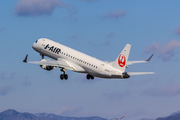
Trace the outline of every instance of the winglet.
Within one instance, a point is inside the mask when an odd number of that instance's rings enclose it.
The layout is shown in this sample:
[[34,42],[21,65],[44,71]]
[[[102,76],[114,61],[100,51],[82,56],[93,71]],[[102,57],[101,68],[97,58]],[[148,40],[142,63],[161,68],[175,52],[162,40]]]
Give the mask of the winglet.
[[22,61],[26,63],[27,63],[27,60],[28,54],[27,54],[24,60]]
[[149,57],[150,58],[145,61],[149,62],[150,61],[154,54],[153,54]]

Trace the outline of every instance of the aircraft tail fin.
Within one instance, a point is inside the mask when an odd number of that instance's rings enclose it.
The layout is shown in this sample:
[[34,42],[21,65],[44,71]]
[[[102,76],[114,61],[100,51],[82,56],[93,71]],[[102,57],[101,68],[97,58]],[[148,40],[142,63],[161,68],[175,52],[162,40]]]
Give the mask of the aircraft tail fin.
[[123,72],[124,72],[127,65],[127,63],[130,51],[131,47],[131,45],[130,44],[126,44],[126,45],[117,58],[112,65],[113,67],[122,71]]

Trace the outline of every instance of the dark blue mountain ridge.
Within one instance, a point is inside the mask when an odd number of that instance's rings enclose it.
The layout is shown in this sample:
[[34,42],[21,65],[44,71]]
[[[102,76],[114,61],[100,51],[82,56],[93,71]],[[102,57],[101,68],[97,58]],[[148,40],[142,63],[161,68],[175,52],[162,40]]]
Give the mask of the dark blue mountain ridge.
[[18,111],[11,109],[9,109],[0,113],[0,120],[109,120],[107,119],[96,116],[88,117],[66,117],[58,115],[52,114],[42,113],[34,114],[28,113],[24,113],[16,112]]
[[180,111],[176,111],[178,112],[175,112],[169,115],[170,116],[163,117],[159,117],[155,119],[151,119],[145,118],[139,120],[180,120]]
[[160,117],[155,120],[180,120],[180,113],[178,111],[176,114],[174,113],[169,116],[165,117]]
[[[107,119],[96,116],[88,117],[65,117],[60,115],[44,113],[40,113],[34,114],[24,112],[26,113],[24,113],[16,112],[18,111],[11,109],[9,109],[0,113],[0,120],[109,120]],[[175,112],[170,115],[166,117],[161,117],[154,119],[149,119],[145,118],[140,120],[180,120],[180,112],[178,111],[179,112]],[[117,120],[115,117],[113,120]],[[126,119],[125,117],[124,120]]]
[[109,120],[107,119],[96,116],[86,117],[65,117],[60,115],[52,114],[42,113],[33,114],[36,116],[39,117],[44,117],[53,119],[58,120]]
[[0,120],[53,120],[53,119],[41,117],[38,117],[32,114],[28,113],[24,113],[16,112],[18,111],[11,109],[9,109],[0,113]]
[[176,114],[180,113],[180,109],[179,111],[173,113],[169,116],[177,115]]

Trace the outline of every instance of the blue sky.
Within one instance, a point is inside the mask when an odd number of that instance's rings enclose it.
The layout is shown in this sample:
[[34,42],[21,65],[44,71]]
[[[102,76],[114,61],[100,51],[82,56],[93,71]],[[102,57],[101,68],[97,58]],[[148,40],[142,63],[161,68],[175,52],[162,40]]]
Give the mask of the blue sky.
[[[35,113],[44,112],[67,116],[100,116],[106,118],[117,118],[127,114],[126,120],[146,118],[155,118],[161,116],[166,116],[180,109],[180,82],[179,80],[180,76],[179,72],[180,60],[180,18],[179,14],[180,10],[180,0],[175,0],[171,1],[167,0],[150,1],[138,0],[137,1],[131,0],[39,0],[14,0],[12,1],[2,0],[0,6],[0,34],[1,48],[0,53],[1,57],[0,70],[0,112],[9,109],[14,109],[23,112],[28,112]],[[58,78],[61,73],[58,69],[50,71],[46,71],[35,65],[22,63],[22,61],[27,53],[29,54],[29,60],[41,60],[39,54],[32,49],[32,43],[40,38],[48,38],[102,60],[115,60],[125,45],[128,43],[132,45],[129,60],[142,60],[147,59],[152,53],[156,54],[148,64],[137,64],[130,66],[127,71],[142,72],[144,71],[155,72],[156,75],[131,76],[131,78],[123,80],[111,80],[95,78],[95,80],[91,81],[86,80],[86,75],[67,71],[69,77],[68,81],[62,81]]]

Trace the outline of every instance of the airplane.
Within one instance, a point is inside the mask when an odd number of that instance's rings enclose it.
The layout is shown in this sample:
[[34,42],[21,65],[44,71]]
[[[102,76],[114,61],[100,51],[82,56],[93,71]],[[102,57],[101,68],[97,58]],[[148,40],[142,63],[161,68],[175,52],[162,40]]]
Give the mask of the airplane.
[[[50,71],[59,67],[63,74],[60,75],[60,79],[63,80],[63,79],[67,80],[69,75],[65,74],[66,70],[71,70],[75,72],[88,74],[86,76],[87,80],[92,79],[93,81],[94,77],[95,77],[111,79],[122,79],[129,78],[131,74],[132,75],[155,74],[153,73],[155,72],[125,72],[125,69],[129,67],[127,66],[136,63],[146,63],[150,61],[153,55],[153,53],[149,58],[149,59],[141,61],[128,61],[129,53],[130,53],[131,45],[129,44],[126,45],[115,61],[102,61],[98,59],[68,47],[63,45],[59,43],[46,38],[41,38],[34,42],[32,48],[36,51],[42,56],[42,60],[40,61],[27,61],[28,55],[28,53],[23,61],[23,62],[27,63],[38,64],[41,68],[45,70]],[[44,56],[50,57],[51,58],[55,60],[44,59]]]

